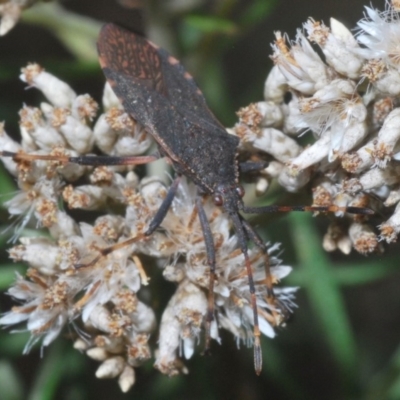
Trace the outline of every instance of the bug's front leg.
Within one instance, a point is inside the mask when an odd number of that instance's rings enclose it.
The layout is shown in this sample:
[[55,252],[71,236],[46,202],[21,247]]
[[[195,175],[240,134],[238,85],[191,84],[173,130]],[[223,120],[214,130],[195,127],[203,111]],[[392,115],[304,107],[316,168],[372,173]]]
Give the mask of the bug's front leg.
[[197,196],[196,201],[196,206],[198,213],[201,226],[205,243],[207,256],[207,262],[209,266],[210,270],[209,287],[208,300],[208,304],[206,318],[206,330],[205,351],[207,354],[210,350],[211,324],[214,319],[214,287],[216,276],[216,257],[214,241],[210,226],[203,206],[203,201],[204,197]]
[[139,241],[145,239],[149,236],[160,226],[164,219],[169,209],[176,194],[177,190],[180,180],[180,175],[174,181],[170,187],[166,196],[160,206],[158,210],[152,219],[146,231],[128,239],[124,241],[116,243],[112,245],[99,250],[100,254],[88,263],[84,264],[78,264],[74,267],[79,268],[83,268],[90,267],[96,264],[101,258],[106,256],[121,248],[126,247]]
[[173,182],[170,187],[165,198],[151,221],[147,229],[144,234],[145,236],[149,236],[160,226],[164,219],[170,207],[175,196],[180,182],[181,176],[178,176]]
[[0,157],[7,157],[11,158],[16,162],[30,162],[42,160],[43,161],[53,161],[63,163],[61,164],[73,163],[81,165],[94,166],[104,166],[127,165],[138,165],[150,163],[158,159],[159,155],[135,156],[99,156],[95,155],[91,156],[71,156],[59,154],[57,155],[47,155],[33,154],[22,152],[23,151],[18,152],[2,151],[0,153]]

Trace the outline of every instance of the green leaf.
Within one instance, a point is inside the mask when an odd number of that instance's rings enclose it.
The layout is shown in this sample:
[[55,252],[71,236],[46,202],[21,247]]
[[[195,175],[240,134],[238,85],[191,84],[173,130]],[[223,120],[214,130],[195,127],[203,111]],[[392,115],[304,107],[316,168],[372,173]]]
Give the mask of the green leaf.
[[345,265],[339,268],[335,268],[332,273],[339,285],[361,285],[369,283],[376,280],[383,279],[395,273],[398,273],[398,260],[391,262],[387,259],[385,259],[385,263],[372,262],[355,265]]
[[259,0],[252,3],[246,10],[240,19],[240,26],[247,27],[255,25],[263,20],[271,13],[278,3],[277,0]]
[[13,358],[17,358],[21,356],[30,336],[30,333],[25,331],[23,332],[19,332],[11,333],[9,328],[8,330],[1,331],[0,336],[0,351],[2,356]]
[[68,353],[66,353],[64,343],[59,340],[52,344],[43,360],[41,360],[36,378],[28,400],[51,400],[55,399],[55,393],[58,386],[63,377],[64,372],[68,371],[70,358]]
[[222,18],[214,16],[190,15],[186,17],[185,16],[184,21],[189,27],[194,28],[204,33],[214,33],[233,34],[237,32],[237,28],[236,24],[229,20]]
[[23,383],[15,370],[12,365],[4,361],[0,361],[0,377],[1,399],[4,400],[23,400],[24,396],[22,391]]
[[[393,274],[398,272],[398,261],[394,260],[392,263],[385,260],[387,262],[378,264],[374,262],[359,264],[344,265],[334,268],[329,272],[338,285],[343,286],[363,285],[380,279],[383,279]],[[295,286],[302,286],[307,284],[308,275],[307,271],[295,269],[288,278],[288,284]]]
[[68,11],[55,3],[49,3],[45,4],[39,4],[25,11],[22,15],[22,20],[29,23],[39,25],[51,30],[78,60],[93,61],[97,60],[96,41],[101,24],[90,18],[81,16],[72,12]]
[[392,358],[382,371],[369,381],[369,385],[366,389],[366,394],[365,396],[366,400],[384,399],[387,400],[398,400],[400,397],[400,347],[398,347],[394,354]]
[[306,290],[313,310],[322,328],[331,351],[331,355],[335,359],[343,378],[348,384],[355,382],[355,376],[357,369],[357,349],[340,290],[339,286],[332,273],[332,267],[326,254],[321,247],[320,238],[311,221],[311,216],[299,213],[291,218],[293,229],[293,239],[301,264],[300,268],[305,275],[303,286]]

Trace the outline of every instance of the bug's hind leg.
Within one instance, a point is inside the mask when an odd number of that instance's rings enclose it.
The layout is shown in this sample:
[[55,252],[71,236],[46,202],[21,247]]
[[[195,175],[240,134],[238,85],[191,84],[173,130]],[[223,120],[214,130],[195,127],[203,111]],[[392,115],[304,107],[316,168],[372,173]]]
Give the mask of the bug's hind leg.
[[216,278],[216,257],[214,241],[210,226],[202,203],[203,199],[200,197],[196,197],[196,206],[202,230],[206,248],[207,258],[207,262],[209,266],[210,270],[209,287],[208,300],[208,304],[206,318],[206,334],[205,351],[207,354],[210,350],[211,324],[214,319],[214,286]]
[[276,325],[280,325],[282,322],[282,316],[287,314],[287,308],[281,305],[278,301],[274,293],[273,287],[274,283],[271,271],[270,259],[267,247],[260,236],[246,220],[242,218],[242,225],[245,230],[247,235],[252,242],[261,250],[264,256],[265,264],[265,283],[267,291],[267,300],[271,307],[271,312]]
[[260,329],[256,293],[256,289],[253,276],[253,272],[248,253],[247,239],[252,237],[246,229],[242,219],[239,214],[232,213],[230,215],[237,235],[240,248],[245,260],[245,265],[247,273],[251,304],[253,315],[254,355],[254,365],[256,374],[259,375],[262,369],[262,354],[260,337],[261,333]]

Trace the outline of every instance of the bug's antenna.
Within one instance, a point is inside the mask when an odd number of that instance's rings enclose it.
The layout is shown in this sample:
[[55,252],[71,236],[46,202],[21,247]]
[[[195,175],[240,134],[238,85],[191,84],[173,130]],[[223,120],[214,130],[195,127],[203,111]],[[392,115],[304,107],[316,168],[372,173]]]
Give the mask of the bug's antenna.
[[340,212],[353,214],[366,215],[370,215],[374,214],[374,211],[368,208],[361,207],[343,206],[343,207],[335,205],[325,206],[289,206],[271,205],[266,206],[256,207],[251,207],[243,206],[242,211],[246,213],[255,214],[282,212],[300,211],[309,212]]
[[239,245],[245,260],[245,264],[247,272],[249,287],[250,294],[251,298],[251,304],[253,311],[254,329],[253,327],[254,337],[254,365],[256,374],[258,375],[261,373],[262,365],[262,356],[260,338],[260,331],[258,319],[258,314],[254,280],[253,275],[251,264],[248,254],[248,250],[246,238],[246,232],[243,227],[243,224],[240,218],[238,213],[231,213],[230,216],[232,219],[236,233],[238,237]]

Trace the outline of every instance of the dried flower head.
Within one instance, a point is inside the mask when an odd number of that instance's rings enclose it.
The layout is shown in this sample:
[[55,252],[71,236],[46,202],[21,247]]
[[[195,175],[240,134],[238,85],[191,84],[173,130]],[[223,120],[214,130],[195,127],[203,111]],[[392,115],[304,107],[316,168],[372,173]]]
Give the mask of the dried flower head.
[[[345,253],[349,253],[351,247],[364,254],[383,250],[380,241],[392,242],[396,240],[400,228],[396,221],[396,206],[398,202],[399,168],[397,164],[399,150],[398,107],[399,79],[397,70],[399,30],[399,18],[397,6],[387,2],[386,9],[383,13],[366,6],[366,17],[358,23],[358,34],[354,37],[345,26],[336,20],[331,19],[330,28],[320,22],[309,19],[304,25],[305,34],[299,30],[293,44],[278,32],[273,47],[273,59],[275,66],[266,81],[264,93],[268,109],[280,108],[276,120],[268,123],[261,122],[256,130],[243,119],[235,126],[236,135],[250,139],[248,145],[256,146],[259,139],[255,134],[273,129],[273,135],[280,138],[280,152],[287,155],[297,147],[297,153],[284,160],[276,152],[271,144],[264,149],[282,164],[278,176],[266,176],[267,180],[263,187],[268,188],[270,179],[277,178],[280,185],[288,191],[298,191],[307,184],[313,188],[314,205],[362,206],[381,211],[390,217],[379,225],[380,235],[376,235],[376,227],[370,225],[365,218],[357,216],[352,223],[345,219],[335,220],[324,239],[324,248],[330,251],[338,248]],[[298,147],[297,137],[306,133],[312,137],[312,142],[305,148]],[[324,59],[313,49],[312,44],[319,46]],[[292,98],[287,102],[283,101],[288,92]],[[285,152],[285,142],[290,150]],[[255,132],[252,137],[248,130]]]
[[[97,378],[117,378],[121,389],[126,392],[135,382],[134,368],[155,356],[155,366],[163,373],[173,375],[186,370],[183,359],[192,357],[197,343],[202,342],[207,318],[210,273],[202,230],[195,207],[196,187],[182,178],[175,199],[159,230],[144,240],[143,234],[167,193],[166,185],[157,177],[138,176],[131,166],[88,167],[68,162],[68,158],[95,153],[97,147],[103,154],[117,156],[145,154],[153,143],[146,130],[126,114],[107,84],[103,100],[104,113],[97,117],[98,105],[89,95],[77,95],[69,86],[36,64],[31,64],[22,70],[21,79],[42,92],[48,101],[37,108],[26,106],[20,112],[21,143],[14,142],[1,127],[0,150],[16,152],[14,159],[3,158],[7,168],[16,178],[20,190],[6,204],[11,215],[20,216],[21,224],[15,233],[20,242],[10,250],[10,258],[29,264],[26,276],[18,276],[15,285],[7,292],[21,303],[0,318],[1,325],[25,324],[32,337],[24,350],[28,351],[38,340],[46,347],[56,338],[67,324],[73,324],[76,332],[75,347],[101,363],[96,373]],[[211,337],[220,342],[219,328],[227,329],[241,342],[251,345],[253,341],[253,317],[247,276],[242,253],[238,250],[237,237],[232,233],[230,219],[208,199],[203,205],[212,230],[217,251],[216,283],[213,291],[217,318],[212,322]],[[265,255],[253,249],[249,253],[255,280],[260,329],[265,336],[275,337],[274,327],[284,324],[286,313],[293,312],[295,288],[275,288],[277,307],[273,306],[266,288]],[[163,270],[164,279],[176,283],[176,291],[164,308],[158,330],[158,347],[154,348],[149,340],[156,331],[156,315],[147,298],[158,294],[152,293],[151,274],[141,255],[151,256]],[[276,285],[292,270],[275,257],[279,245],[269,247],[272,285]],[[90,223],[76,220],[67,209],[81,209],[104,214]],[[48,235],[36,237],[19,237],[25,226],[32,223],[48,231]],[[51,155],[51,159],[35,160],[35,155]],[[100,251],[113,245],[113,251],[106,255]],[[259,111],[248,111],[248,121]]]

